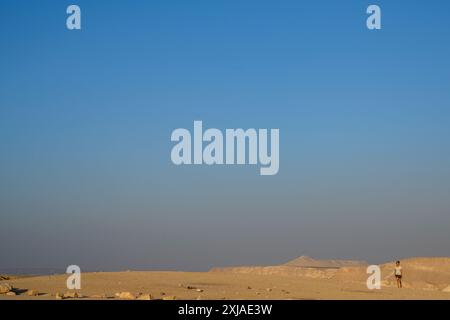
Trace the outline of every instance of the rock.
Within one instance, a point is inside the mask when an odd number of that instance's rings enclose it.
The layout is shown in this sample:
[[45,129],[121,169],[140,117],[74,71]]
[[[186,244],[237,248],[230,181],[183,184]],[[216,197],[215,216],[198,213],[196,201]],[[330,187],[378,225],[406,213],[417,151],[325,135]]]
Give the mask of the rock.
[[267,293],[268,292],[271,292],[273,290],[270,288],[266,288]]
[[165,292],[160,292],[160,295],[163,296],[165,295]]
[[137,298],[130,292],[122,292],[114,294],[120,299],[133,300]]
[[34,290],[28,290],[26,293],[26,295],[31,296],[38,296],[39,294],[39,292],[38,291],[33,289]]
[[58,300],[62,300],[64,298],[62,294],[60,293],[56,293],[55,295],[55,299]]
[[138,300],[153,300],[153,298],[151,294],[144,294],[140,295],[137,299]]
[[0,284],[0,294],[5,294],[11,291],[12,290],[12,286],[11,285],[7,283],[2,283],[4,284]]
[[176,296],[167,296],[163,297],[163,300],[167,300],[165,301],[170,300],[176,300]]
[[76,292],[66,292],[63,296],[63,298],[81,298],[84,297],[80,294]]
[[193,290],[197,289],[196,287],[189,285],[187,285],[180,283],[177,285],[182,288],[188,289],[189,290]]
[[249,290],[253,289],[249,286],[246,288]]
[[196,289],[196,292],[203,292],[205,290],[200,289]]
[[197,296],[196,300],[202,300],[202,297],[201,296]]
[[8,296],[16,296],[16,293],[12,291],[10,291],[5,294]]
[[448,286],[441,291],[446,292],[450,293],[450,285]]

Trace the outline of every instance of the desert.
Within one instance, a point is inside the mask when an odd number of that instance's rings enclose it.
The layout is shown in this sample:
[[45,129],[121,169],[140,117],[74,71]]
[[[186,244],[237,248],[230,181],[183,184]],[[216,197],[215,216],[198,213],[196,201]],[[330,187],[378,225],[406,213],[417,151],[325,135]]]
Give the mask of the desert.
[[68,290],[66,286],[67,274],[38,276],[14,277],[3,275],[0,282],[0,299],[41,300],[192,300],[365,300],[426,300],[433,299],[446,300],[450,299],[450,258],[444,257],[431,258],[427,257],[403,259],[402,263],[405,273],[402,290],[396,287],[393,274],[394,262],[388,262],[380,265],[382,273],[381,290],[369,290],[366,285],[367,273],[367,263],[363,261],[331,260],[318,260],[303,256],[283,264],[272,266],[250,266],[214,268],[206,272],[125,271],[121,272],[94,272],[82,274],[82,286],[80,290]]

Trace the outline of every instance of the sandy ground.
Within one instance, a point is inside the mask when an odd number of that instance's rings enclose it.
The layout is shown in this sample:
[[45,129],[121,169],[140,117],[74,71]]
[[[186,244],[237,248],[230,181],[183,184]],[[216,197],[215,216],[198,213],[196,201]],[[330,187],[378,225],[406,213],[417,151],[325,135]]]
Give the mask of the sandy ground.
[[[114,273],[90,273],[82,275],[82,289],[78,291],[87,299],[98,299],[92,296],[105,294],[109,299],[116,299],[115,293],[128,291],[136,295],[140,293],[149,293],[156,299],[161,299],[166,296],[174,296],[181,300],[190,299],[254,299],[258,300],[271,299],[391,299],[450,299],[450,293],[440,291],[408,288],[400,289],[389,287],[385,287],[379,290],[368,290],[364,283],[335,281],[328,279],[318,279],[290,276],[214,273],[160,272],[118,272]],[[68,291],[65,286],[67,275],[58,275],[56,276],[46,276],[9,280],[8,283],[12,285],[19,294],[15,296],[0,295],[0,299],[54,299],[57,292],[64,293]],[[30,289],[38,290],[39,295],[34,297],[29,296],[24,292]],[[187,289],[188,285],[196,289]]]
[[[382,287],[378,290],[368,290],[366,284],[367,275],[366,270],[367,266],[356,266],[337,268],[311,268],[287,266],[216,268],[209,272],[145,272],[137,271],[115,272],[83,273],[81,279],[81,289],[77,292],[82,295],[82,299],[119,299],[115,293],[129,292],[136,297],[149,294],[155,299],[174,297],[178,300],[202,300],[215,299],[258,300],[273,299],[277,300],[358,299],[441,299],[450,300],[450,258],[413,258],[402,261],[404,272],[404,288],[398,289],[392,274],[393,262],[380,265],[382,273]],[[57,293],[63,294],[71,291],[66,288],[67,274],[47,276],[15,278],[0,281],[0,285],[7,283],[12,286],[16,296],[0,294],[0,299],[40,299],[55,300]],[[36,290],[39,295],[31,296],[27,295],[27,290]]]

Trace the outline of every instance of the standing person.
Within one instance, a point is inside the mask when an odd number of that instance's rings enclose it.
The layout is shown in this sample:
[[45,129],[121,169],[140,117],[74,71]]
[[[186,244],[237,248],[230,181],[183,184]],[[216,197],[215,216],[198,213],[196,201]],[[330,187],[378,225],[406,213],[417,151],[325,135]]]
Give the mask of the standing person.
[[402,274],[403,276],[402,268],[400,264],[400,261],[396,261],[396,263],[394,273],[397,283],[397,287],[400,288],[402,288]]

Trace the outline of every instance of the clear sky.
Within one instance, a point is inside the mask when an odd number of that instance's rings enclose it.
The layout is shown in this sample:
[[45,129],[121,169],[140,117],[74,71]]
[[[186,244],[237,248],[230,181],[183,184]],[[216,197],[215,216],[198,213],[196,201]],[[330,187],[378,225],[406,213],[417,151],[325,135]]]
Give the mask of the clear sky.
[[[325,258],[363,259],[374,263],[411,256],[450,256],[450,1],[300,1],[202,0],[182,1],[49,1],[11,1],[0,2],[0,268],[62,268],[75,263],[85,270],[157,269],[205,270],[213,266],[280,263],[301,255]],[[171,132],[178,127],[192,129],[194,120],[202,120],[206,128],[280,128],[280,170],[277,176],[260,176],[258,167],[222,166],[174,166],[170,160]],[[66,30],[66,7],[74,2],[82,9],[82,31]],[[366,27],[366,7],[376,3],[382,8],[382,31],[369,31]]]

